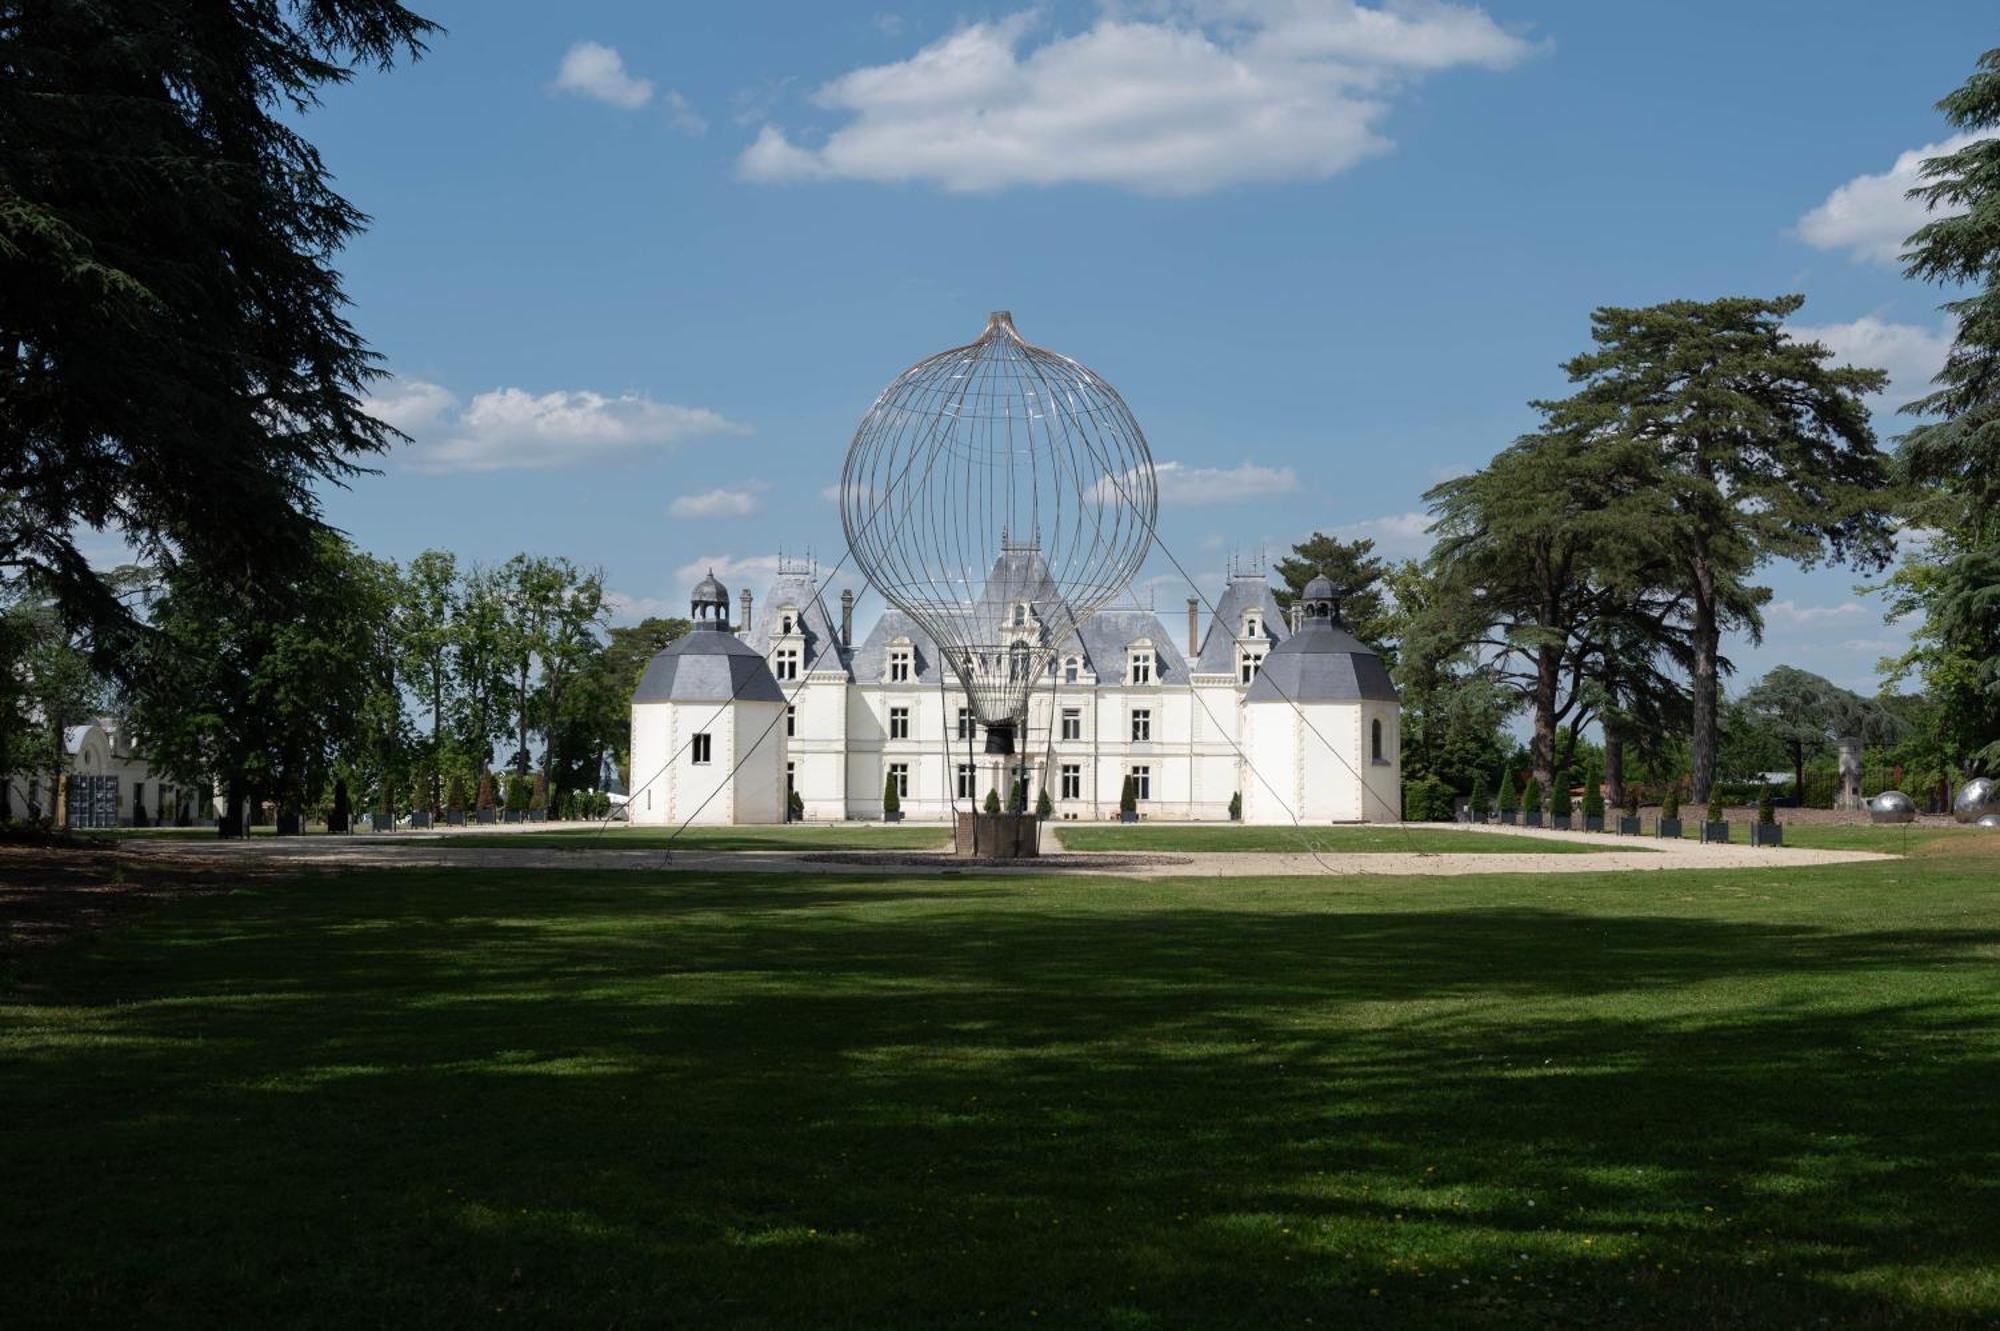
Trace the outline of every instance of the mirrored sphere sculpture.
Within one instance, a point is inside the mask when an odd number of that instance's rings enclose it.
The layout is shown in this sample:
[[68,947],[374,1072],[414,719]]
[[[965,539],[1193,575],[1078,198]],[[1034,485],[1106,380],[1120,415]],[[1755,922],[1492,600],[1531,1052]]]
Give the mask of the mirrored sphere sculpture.
[[1953,815],[1959,823],[1972,823],[1987,814],[2000,813],[2000,789],[1992,778],[1980,777],[1967,782],[1958,792],[1953,803]]
[[839,495],[843,531],[854,557],[872,584],[931,638],[965,690],[992,753],[1011,753],[1032,690],[1087,617],[1127,588],[1150,546],[1158,499],[1155,467],[1140,427],[1115,388],[1079,362],[1024,342],[1007,311],[994,312],[977,340],[918,362],[892,381],[860,422],[846,458]]
[[1908,823],[1915,820],[1916,808],[1912,799],[1906,794],[1898,790],[1886,790],[1867,801],[1871,822],[1878,823]]

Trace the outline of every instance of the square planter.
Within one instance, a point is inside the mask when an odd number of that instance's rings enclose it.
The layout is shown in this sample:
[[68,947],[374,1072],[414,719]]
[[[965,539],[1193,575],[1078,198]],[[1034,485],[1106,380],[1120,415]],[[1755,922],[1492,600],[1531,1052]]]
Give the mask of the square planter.
[[1136,824],[1139,820],[1139,816],[1136,811],[1132,812],[1121,811],[1119,814],[1119,823]]
[[1539,811],[1527,811],[1522,814],[1522,824],[1527,827],[1541,827],[1543,816]]
[[1497,816],[1499,824],[1505,826],[1513,826],[1519,824],[1519,814],[1517,810],[1503,810],[1498,812]]
[[900,810],[893,811],[885,811],[883,815],[883,822],[898,823],[904,820],[904,813]]
[[413,830],[428,830],[432,825],[432,817],[428,811],[413,811],[409,818],[409,827]]
[[377,833],[393,832],[395,825],[394,815],[375,812],[368,815],[370,824],[371,830]]
[[525,821],[526,817],[525,811],[519,810],[506,810],[503,816],[503,822],[510,824],[521,823]]
[[1617,821],[1617,834],[1623,836],[1641,836],[1641,818],[1637,816],[1620,816]]
[[1583,827],[1586,832],[1603,832],[1605,827],[1605,820],[1603,816],[1595,816],[1585,815],[1583,822]]
[[1710,822],[1704,821],[1701,825],[1700,840],[1704,843],[1725,844],[1729,842],[1729,824],[1725,822]]
[[545,810],[541,810],[529,809],[527,816],[527,821],[531,823],[541,823],[547,821],[547,815]]
[[1751,823],[1751,842],[1753,846],[1783,846],[1783,832],[1782,825],[1775,823]]
[[303,828],[303,817],[299,814],[279,814],[276,821],[276,834],[282,836],[297,836],[302,834]]
[[478,824],[494,824],[497,820],[497,813],[495,809],[488,808],[476,810],[476,820]]
[[1671,839],[1680,839],[1684,836],[1683,821],[1678,818],[1663,818],[1656,820],[1656,837]]
[[1572,815],[1564,814],[1550,816],[1550,825],[1553,830],[1572,830]]
[[466,821],[466,815],[464,810],[447,810],[445,816],[446,826],[463,826]]

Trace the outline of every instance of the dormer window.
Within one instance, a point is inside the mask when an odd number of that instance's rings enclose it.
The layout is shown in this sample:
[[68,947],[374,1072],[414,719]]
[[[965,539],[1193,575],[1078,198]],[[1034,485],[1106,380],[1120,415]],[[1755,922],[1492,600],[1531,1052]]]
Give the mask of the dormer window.
[[1247,613],[1244,620],[1243,636],[1252,638],[1261,636],[1262,628],[1260,612],[1253,610]]
[[1247,685],[1254,681],[1260,669],[1265,654],[1261,651],[1245,649],[1239,653],[1239,675],[1240,683]]
[[1013,612],[1013,626],[1018,627],[1028,627],[1028,605],[1024,602],[1015,604]]
[[888,678],[890,682],[909,682],[913,675],[913,650],[908,647],[896,647],[890,651],[888,663]]
[[774,674],[779,681],[793,681],[799,677],[800,661],[800,653],[796,647],[781,648],[775,655],[774,664]]
[[1130,648],[1128,659],[1128,683],[1135,685],[1146,685],[1154,682],[1156,660],[1154,651],[1149,644],[1141,644]]
[[1065,659],[1063,670],[1063,682],[1069,684],[1076,684],[1080,682],[1081,665],[1078,657],[1072,656]]
[[780,635],[791,635],[797,631],[797,612],[791,607],[784,607],[780,615]]

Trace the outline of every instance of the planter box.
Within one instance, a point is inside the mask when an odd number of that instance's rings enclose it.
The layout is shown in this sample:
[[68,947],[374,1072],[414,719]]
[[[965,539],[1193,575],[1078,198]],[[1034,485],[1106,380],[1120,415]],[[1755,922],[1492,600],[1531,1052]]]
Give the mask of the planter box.
[[527,821],[531,823],[538,823],[545,822],[547,817],[546,811],[531,809],[527,813]]
[[298,814],[279,814],[276,820],[276,834],[282,836],[294,836],[301,835],[303,830],[303,816]]
[[478,824],[494,824],[497,820],[497,810],[488,808],[476,810],[476,820]]
[[1550,816],[1550,825],[1553,830],[1572,830],[1572,815],[1564,814]]
[[904,813],[900,810],[894,811],[885,811],[883,815],[883,822],[898,823],[904,820]]
[[1680,839],[1684,836],[1683,821],[1678,818],[1667,819],[1663,817],[1656,821],[1656,836],[1661,838],[1674,839]]
[[1585,815],[1583,822],[1585,832],[1603,832],[1605,828],[1605,818],[1601,816],[1595,816]]
[[1543,816],[1539,811],[1527,811],[1522,814],[1522,824],[1527,827],[1541,827]]
[[1131,824],[1136,824],[1139,820],[1139,816],[1136,811],[1130,812],[1120,811],[1118,819],[1120,823]]
[[1753,846],[1783,846],[1783,826],[1776,823],[1751,823],[1751,842]]
[[395,827],[395,815],[376,812],[368,815],[370,823],[371,830],[378,833],[393,832]]
[[508,824],[523,823],[526,819],[526,812],[519,810],[506,810],[503,816],[503,821]]
[[1617,834],[1623,836],[1640,836],[1642,829],[1642,819],[1637,816],[1620,816],[1617,821]]
[[1729,842],[1729,826],[1727,822],[1704,822],[1700,826],[1700,840],[1704,843],[1725,844]]
[[351,816],[329,813],[327,820],[326,829],[329,834],[346,834],[351,832]]
[[428,811],[415,811],[410,815],[409,826],[412,830],[426,830],[432,827],[432,817]]
[[1001,860],[1035,857],[1039,852],[1039,817],[1026,813],[959,813],[955,821],[955,854],[960,859]]
[[1517,810],[1504,810],[1497,813],[1497,818],[1500,825],[1509,826],[1517,825],[1519,821],[1519,814]]
[[447,810],[445,816],[446,826],[463,826],[466,821],[466,814],[464,810]]

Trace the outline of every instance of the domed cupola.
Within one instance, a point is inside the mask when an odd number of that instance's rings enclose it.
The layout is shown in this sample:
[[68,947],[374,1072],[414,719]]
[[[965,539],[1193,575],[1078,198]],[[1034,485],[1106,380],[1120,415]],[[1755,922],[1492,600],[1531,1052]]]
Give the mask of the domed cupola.
[[694,587],[691,597],[691,618],[695,629],[729,631],[729,593],[727,588],[716,579],[712,570]]
[[1245,702],[1311,703],[1316,702],[1398,701],[1398,694],[1379,653],[1356,638],[1341,624],[1334,584],[1322,573],[1309,580],[1299,599],[1301,627],[1269,651],[1245,696]]

